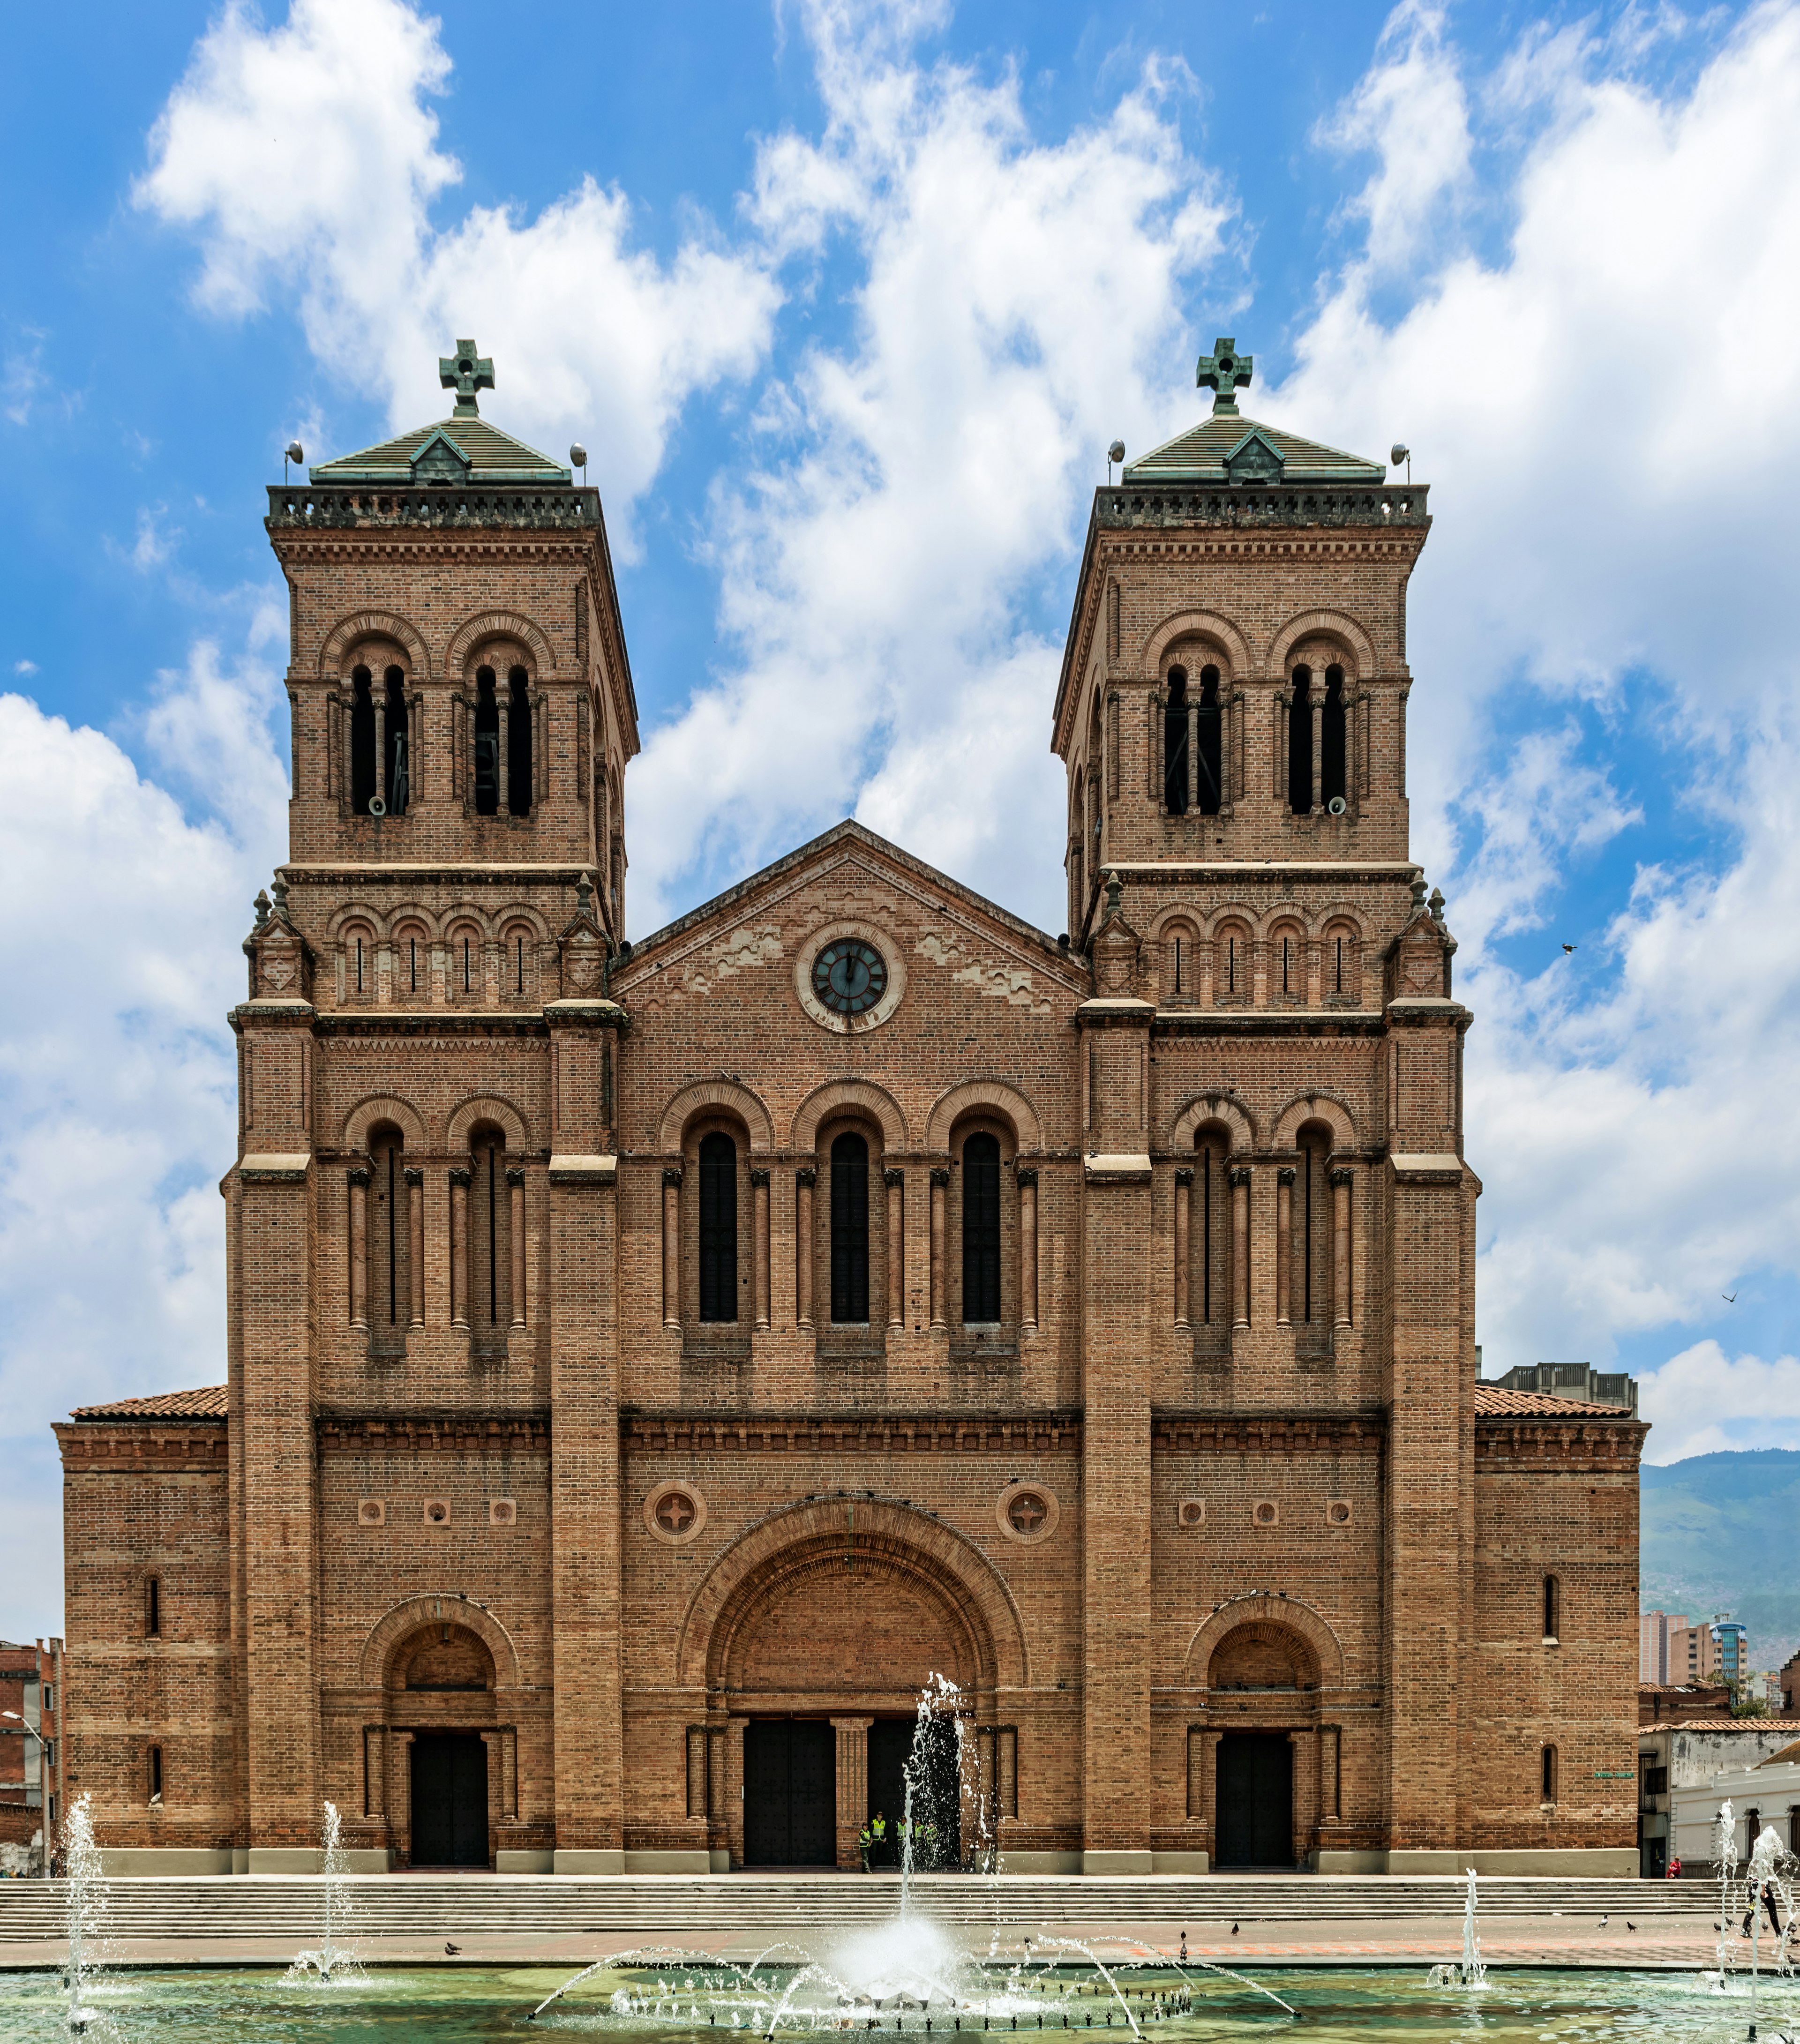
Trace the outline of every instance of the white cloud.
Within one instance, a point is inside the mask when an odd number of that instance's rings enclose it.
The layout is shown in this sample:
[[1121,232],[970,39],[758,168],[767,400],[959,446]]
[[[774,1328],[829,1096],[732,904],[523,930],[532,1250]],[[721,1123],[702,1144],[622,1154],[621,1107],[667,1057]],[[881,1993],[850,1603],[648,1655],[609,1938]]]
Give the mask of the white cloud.
[[31,659],[21,658],[13,663],[13,672],[22,676],[29,676],[38,671],[37,664]]
[[223,1226],[216,1182],[235,1156],[234,1068],[225,1012],[244,993],[240,939],[252,919],[249,899],[279,853],[286,788],[265,720],[279,692],[271,674],[249,664],[229,672],[213,647],[199,646],[186,674],[163,676],[146,726],[150,754],[171,777],[206,782],[229,822],[195,823],[106,736],[52,716],[16,693],[0,697],[0,947],[14,966],[0,981],[0,1439],[37,1505],[21,1518],[8,1550],[14,1565],[0,1599],[0,1630],[11,1638],[58,1630],[61,1566],[55,1458],[45,1452],[49,1424],[77,1403],[224,1379]]
[[621,524],[657,470],[676,414],[694,390],[750,372],[766,350],[779,294],[757,252],[731,252],[694,227],[666,264],[633,244],[632,209],[622,194],[588,180],[529,220],[514,207],[474,207],[448,229],[434,226],[430,209],[460,179],[460,167],[440,148],[433,100],[451,72],[435,22],[397,0],[294,0],[285,23],[266,30],[240,0],[233,0],[204,37],[152,134],[152,165],[136,188],[138,203],[198,236],[204,254],[196,296],[217,314],[238,317],[296,294],[313,353],[333,374],[386,398],[397,431],[444,411],[435,363],[458,336],[471,333],[494,361],[506,427],[558,456],[571,434],[590,445],[596,474]]
[[1752,1354],[1728,1358],[1717,1340],[1706,1339],[1687,1349],[1640,1380],[1639,1412],[1654,1427],[1646,1447],[1646,1459],[1659,1466],[1696,1454],[1748,1446],[1744,1428],[1733,1422],[1754,1421],[1756,1446],[1800,1447],[1800,1360],[1790,1354],[1767,1362]]
[[[848,810],[1055,927],[1060,919],[1061,774],[1046,742],[1060,651],[1024,624],[1047,576],[1064,577],[1107,442],[1121,428],[1138,444],[1195,414],[1196,401],[1162,387],[1168,359],[1184,347],[1182,292],[1221,248],[1226,209],[1184,149],[1160,77],[1149,76],[1100,121],[1056,144],[1033,138],[1012,77],[989,86],[952,65],[925,71],[903,54],[905,24],[885,19],[871,48],[853,10],[817,6],[807,13],[829,121],[818,140],[784,133],[760,154],[752,216],[778,246],[806,252],[842,235],[859,265],[848,343],[813,347],[759,410],[772,444],[765,467],[717,491],[713,532],[724,625],[738,660],[648,743],[631,790],[635,924],[653,920],[694,883],[695,855],[727,876]],[[720,819],[697,847],[690,819]]]

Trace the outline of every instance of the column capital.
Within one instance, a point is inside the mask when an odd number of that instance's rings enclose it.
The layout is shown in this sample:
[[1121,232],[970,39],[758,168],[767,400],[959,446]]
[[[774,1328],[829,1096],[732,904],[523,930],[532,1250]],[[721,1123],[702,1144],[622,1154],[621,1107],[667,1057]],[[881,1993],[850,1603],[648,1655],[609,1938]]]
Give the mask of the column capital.
[[903,1169],[897,1166],[889,1166],[883,1169],[883,1180],[885,1184],[890,1188],[901,1186],[904,1185],[905,1175]]
[[509,1186],[521,1186],[525,1183],[526,1175],[525,1170],[520,1166],[510,1166],[506,1168],[506,1181]]
[[1332,1169],[1330,1174],[1331,1182],[1335,1185],[1348,1185],[1353,1182],[1353,1172],[1348,1167],[1340,1166]]
[[683,1182],[683,1170],[680,1165],[664,1166],[662,1172],[662,1183],[665,1188],[679,1188]]
[[749,1179],[752,1187],[760,1188],[767,1187],[770,1182],[771,1173],[767,1167],[753,1166],[749,1170]]
[[410,1186],[423,1186],[425,1173],[421,1166],[406,1166],[404,1170],[404,1181]]
[[1194,1181],[1195,1172],[1192,1167],[1182,1166],[1176,1169],[1174,1174],[1175,1183],[1179,1185],[1190,1185]]
[[1252,1171],[1248,1166],[1234,1166],[1229,1170],[1229,1181],[1233,1186],[1248,1186],[1252,1181]]
[[1015,1167],[1017,1180],[1021,1187],[1034,1186],[1038,1183],[1039,1172],[1037,1166],[1017,1163]]
[[349,1168],[346,1176],[351,1184],[367,1187],[371,1181],[371,1172],[370,1166],[365,1162]]
[[817,1170],[815,1166],[809,1165],[798,1167],[794,1174],[797,1185],[811,1187],[815,1185],[817,1178]]
[[448,1174],[449,1181],[452,1185],[467,1188],[471,1184],[472,1173],[469,1166],[457,1166],[451,1169]]
[[1281,1166],[1277,1172],[1278,1182],[1283,1185],[1290,1185],[1297,1181],[1297,1170],[1292,1166]]
[[949,1181],[949,1172],[947,1167],[939,1166],[932,1168],[929,1174],[929,1182],[933,1186],[948,1186]]

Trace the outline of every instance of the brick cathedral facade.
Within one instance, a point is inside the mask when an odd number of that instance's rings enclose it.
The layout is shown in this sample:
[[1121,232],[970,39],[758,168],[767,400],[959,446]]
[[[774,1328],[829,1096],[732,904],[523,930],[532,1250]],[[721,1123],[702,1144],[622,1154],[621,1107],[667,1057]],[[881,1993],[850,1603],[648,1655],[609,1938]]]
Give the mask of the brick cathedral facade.
[[1068,934],[1048,936],[853,822],[841,824],[652,936],[627,943],[625,790],[638,718],[598,494],[479,416],[490,367],[459,343],[449,418],[269,491],[267,533],[291,592],[290,858],[258,904],[237,1033],[240,1153],[226,1176],[227,1385],[83,1410],[60,1427],[68,1554],[64,1770],[121,1872],[312,1866],[328,1798],[360,1864],[617,1873],[856,1861],[859,1828],[892,1794],[896,1734],[935,1675],[964,1725],[950,1831],[1007,1869],[1131,1873],[1298,1862],[1326,1870],[1633,1870],[1638,1423],[1629,1412],[1477,1385],[1474,1173],[1463,1157],[1463,1040],[1451,933],[1407,847],[1406,599],[1429,527],[1425,486],[1240,415],[1249,363],[1223,340],[1201,363],[1212,414],[1095,494],[1050,731],[1067,782]]

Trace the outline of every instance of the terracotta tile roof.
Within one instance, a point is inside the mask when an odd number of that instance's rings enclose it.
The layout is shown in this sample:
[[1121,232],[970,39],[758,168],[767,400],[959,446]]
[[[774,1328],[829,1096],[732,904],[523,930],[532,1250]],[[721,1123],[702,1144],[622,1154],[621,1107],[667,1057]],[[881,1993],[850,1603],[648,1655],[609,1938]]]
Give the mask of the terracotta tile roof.
[[75,1409],[70,1416],[78,1420],[181,1419],[222,1420],[227,1416],[227,1386],[217,1385],[156,1395],[147,1397],[124,1399]]
[[1626,1407],[1565,1399],[1548,1393],[1517,1391],[1478,1381],[1475,1389],[1475,1411],[1477,1416],[1537,1416],[1558,1418],[1598,1417],[1631,1420],[1635,1417]]
[[[1800,1741],[1795,1741],[1779,1750],[1759,1764],[1763,1767],[1800,1762]],[[1752,1724],[1767,1724],[1767,1719],[1748,1719]]]

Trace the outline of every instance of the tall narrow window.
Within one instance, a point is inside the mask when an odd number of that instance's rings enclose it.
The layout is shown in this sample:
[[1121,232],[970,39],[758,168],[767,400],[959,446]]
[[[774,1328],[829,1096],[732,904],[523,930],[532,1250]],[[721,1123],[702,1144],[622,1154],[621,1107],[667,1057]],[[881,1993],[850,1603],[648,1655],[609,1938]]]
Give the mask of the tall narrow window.
[[369,1275],[367,1308],[371,1354],[402,1354],[405,1353],[406,1327],[410,1317],[409,1197],[404,1175],[403,1137],[398,1129],[390,1126],[371,1132],[367,1250]]
[[995,1135],[984,1132],[971,1135],[964,1144],[962,1197],[963,1249],[963,1320],[965,1324],[997,1324],[1001,1318],[1000,1145]]
[[148,1750],[148,1784],[151,1804],[159,1804],[163,1801],[163,1751],[160,1746],[152,1746]]
[[1546,1744],[1540,1751],[1540,1800],[1545,1804],[1555,1804],[1558,1799],[1558,1751],[1553,1744]]
[[1546,1575],[1543,1585],[1543,1636],[1546,1641],[1556,1642],[1560,1639],[1560,1588],[1559,1578],[1553,1575]]
[[836,1324],[866,1324],[869,1319],[868,1283],[868,1146],[862,1135],[848,1132],[835,1139],[831,1149],[831,1253],[832,1320]]
[[1340,935],[1335,939],[1335,982],[1334,990],[1340,994],[1344,991],[1343,978],[1344,939]]
[[467,1207],[468,1316],[473,1354],[499,1358],[506,1354],[510,1311],[510,1202],[506,1175],[503,1135],[490,1124],[472,1135]]
[[1291,941],[1290,937],[1284,934],[1282,939],[1282,966],[1283,991],[1285,995],[1293,990],[1290,983],[1291,964]]
[[418,987],[418,946],[417,938],[409,938],[410,981],[410,990],[417,993]]
[[161,1636],[160,1578],[153,1575],[147,1579],[145,1587],[145,1632],[148,1638],[156,1639]]
[[1313,756],[1311,673],[1305,665],[1295,667],[1293,676],[1293,697],[1289,715],[1289,796],[1290,809],[1296,814],[1309,814],[1312,808]]
[[370,669],[360,664],[353,670],[351,720],[351,789],[352,812],[366,816],[376,789],[375,722]]
[[476,813],[483,816],[498,813],[501,763],[499,757],[499,721],[495,676],[493,669],[483,666],[477,672],[477,697],[475,716],[475,790]]
[[738,1320],[737,1147],[730,1135],[716,1132],[702,1137],[699,1147],[699,1318],[704,1323],[734,1323]]
[[1190,1192],[1189,1311],[1198,1350],[1217,1356],[1229,1348],[1231,1294],[1231,1213],[1228,1170],[1228,1139],[1225,1132],[1215,1125],[1195,1135],[1194,1178]]
[[1178,936],[1173,939],[1173,992],[1178,996],[1183,992],[1183,965],[1182,939]]
[[1330,1132],[1314,1123],[1300,1132],[1297,1178],[1292,1189],[1290,1296],[1290,1308],[1299,1352],[1317,1356],[1329,1351],[1332,1320],[1333,1212],[1329,1171]]
[[1167,677],[1168,696],[1164,713],[1164,807],[1170,815],[1183,815],[1187,813],[1189,776],[1187,677],[1183,668],[1171,668]]
[[1326,686],[1321,716],[1321,799],[1327,806],[1333,801],[1346,797],[1346,738],[1344,670],[1335,663],[1326,669]]
[[1216,815],[1221,810],[1223,794],[1222,749],[1222,713],[1220,698],[1221,677],[1217,667],[1210,665],[1202,669],[1197,715],[1198,752],[1197,778],[1199,809],[1202,814]]
[[509,715],[507,732],[507,789],[509,812],[517,817],[529,815],[533,803],[533,729],[528,673],[523,667],[513,667],[509,674]]
[[387,813],[393,817],[406,813],[410,792],[411,765],[409,741],[408,711],[403,670],[396,666],[387,668],[385,678],[385,743],[384,784]]

